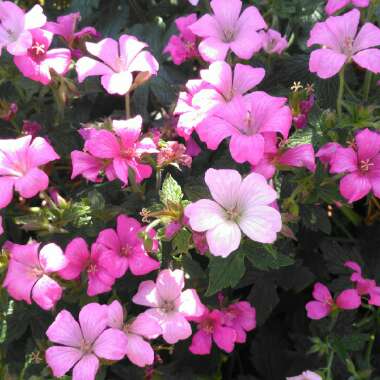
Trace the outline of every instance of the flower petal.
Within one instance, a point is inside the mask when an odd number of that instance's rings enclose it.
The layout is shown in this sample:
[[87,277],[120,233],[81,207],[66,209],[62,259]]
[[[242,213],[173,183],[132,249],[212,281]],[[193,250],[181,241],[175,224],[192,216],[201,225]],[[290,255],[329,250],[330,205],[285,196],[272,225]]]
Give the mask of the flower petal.
[[125,333],[121,330],[112,328],[108,328],[107,330],[103,331],[93,344],[93,352],[100,358],[113,361],[120,360],[125,356],[127,343],[127,338]]
[[215,256],[227,257],[234,251],[238,249],[241,239],[241,232],[239,226],[235,222],[231,221],[226,221],[218,225],[212,229],[206,232],[206,237],[208,245],[209,245],[210,253]]
[[107,306],[95,303],[91,303],[84,306],[81,310],[79,314],[79,321],[82,331],[84,339],[89,343],[93,343],[100,335],[105,329],[108,321]]
[[347,175],[341,179],[339,188],[341,193],[343,197],[347,199],[349,203],[354,202],[366,196],[371,190],[371,183],[368,177],[363,175],[359,172],[354,172]]
[[73,380],[95,380],[96,374],[99,368],[99,361],[97,357],[95,355],[91,354],[86,354],[88,355],[83,356],[81,360],[74,366],[72,377]]
[[52,370],[54,377],[61,377],[67,373],[81,358],[83,354],[79,349],[71,347],[54,346],[47,349],[45,355],[46,361],[49,366]]

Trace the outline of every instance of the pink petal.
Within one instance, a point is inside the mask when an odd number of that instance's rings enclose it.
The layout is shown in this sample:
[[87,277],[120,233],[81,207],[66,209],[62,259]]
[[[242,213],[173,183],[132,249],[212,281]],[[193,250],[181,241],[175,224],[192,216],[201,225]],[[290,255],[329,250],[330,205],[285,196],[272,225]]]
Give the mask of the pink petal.
[[380,152],[380,134],[372,131],[366,128],[355,135],[355,140],[358,150],[358,161],[364,160],[371,159],[375,156]]
[[[129,71],[131,71],[129,67],[131,63],[142,50],[146,47],[147,47],[147,44],[138,40],[133,36],[124,34],[120,36],[119,40],[120,52],[120,56],[124,59]],[[137,70],[140,71],[145,71],[143,70]]]
[[161,321],[162,334],[163,338],[167,343],[171,344],[175,344],[180,340],[184,340],[190,337],[192,333],[191,326],[190,324],[181,313],[171,313],[167,314],[165,319]]
[[134,364],[139,367],[144,367],[148,365],[152,365],[154,361],[154,351],[149,343],[144,340],[141,336],[133,334],[127,334],[127,339],[126,354],[129,360]]
[[205,307],[200,300],[198,295],[195,289],[188,289],[183,291],[180,296],[178,300],[178,311],[187,317],[200,317],[204,312]]
[[45,273],[55,272],[65,268],[68,262],[61,249],[59,246],[53,243],[49,243],[43,247],[40,251],[39,257],[40,263]]
[[90,181],[94,182],[98,181],[100,171],[102,170],[103,166],[101,159],[94,157],[87,153],[80,151],[71,151],[72,168],[72,172],[71,179],[73,179],[81,174],[81,175]]
[[248,65],[237,64],[235,67],[234,72],[233,85],[233,89],[235,93],[244,94],[251,90],[261,82],[264,78],[265,74],[265,70],[262,68],[254,68]]
[[312,73],[316,73],[320,78],[325,79],[335,76],[342,68],[345,63],[347,59],[346,55],[337,52],[327,48],[325,49],[320,49],[314,50],[311,54],[309,64],[309,69]]
[[86,141],[85,147],[93,156],[104,159],[109,159],[118,156],[120,151],[120,147],[118,142],[115,136],[111,131],[102,130],[97,133],[93,137]]
[[351,310],[359,308],[361,304],[361,298],[358,293],[357,290],[353,289],[348,289],[340,293],[336,299],[336,305],[341,309],[347,310]]
[[125,120],[113,120],[112,125],[113,130],[115,131],[117,135],[121,137],[123,145],[126,148],[132,147],[138,140],[140,136],[142,128],[142,119],[140,115],[139,115],[131,119]]
[[369,49],[361,51],[357,53],[352,57],[353,61],[357,63],[360,67],[364,68],[376,74],[380,74],[380,49],[371,48],[373,49]]
[[245,34],[251,31],[257,31],[261,29],[266,29],[267,25],[261,14],[257,8],[253,6],[248,6],[242,13],[237,23],[237,27],[240,31],[243,30]]
[[13,196],[14,179],[10,177],[0,177],[0,186],[1,190],[0,195],[0,209],[6,207],[11,203]]
[[152,54],[147,51],[143,51],[136,56],[136,57],[131,63],[128,69],[131,72],[142,71],[140,72],[148,73],[152,75],[156,75],[159,69],[159,64]]
[[359,172],[354,172],[347,175],[341,179],[339,189],[343,197],[347,199],[349,203],[354,202],[366,196],[371,190],[371,184],[368,177],[364,176]]
[[318,320],[323,318],[327,316],[331,313],[332,309],[330,305],[316,301],[311,301],[306,304],[307,315],[309,319]]
[[198,330],[193,336],[192,338],[192,342],[189,348],[190,352],[197,355],[207,355],[211,353],[212,339],[211,335],[202,330]]
[[32,142],[28,149],[28,158],[30,166],[39,166],[44,165],[52,161],[57,160],[60,158],[53,148],[44,138],[40,137],[35,137]]
[[230,136],[235,132],[234,128],[230,124],[223,120],[217,117],[208,117],[197,125],[196,130],[201,140],[206,143],[209,149],[216,150],[221,142],[226,138]]
[[213,338],[217,346],[221,349],[228,353],[230,353],[233,351],[236,339],[236,333],[234,329],[228,327],[218,326],[217,326],[213,334]]
[[63,291],[61,287],[57,282],[46,275],[43,275],[35,284],[32,290],[32,298],[41,308],[45,310],[49,310],[53,308],[57,302],[57,301],[61,299]]
[[47,69],[51,69],[60,75],[65,75],[69,70],[71,63],[71,53],[69,49],[59,48],[61,49],[52,49],[46,52],[44,61],[41,64],[47,67]]
[[43,13],[43,9],[40,5],[36,4],[25,14],[24,23],[24,28],[27,29],[34,29],[39,28],[44,26],[47,20],[46,16]]
[[271,179],[274,175],[276,172],[276,167],[272,162],[273,158],[268,158],[268,156],[264,155],[263,159],[256,165],[252,167],[252,171],[263,176],[267,179]]
[[338,147],[335,153],[330,162],[331,167],[330,169],[330,173],[334,173],[353,172],[357,170],[358,168],[357,155],[355,151],[351,148],[344,148]]
[[315,283],[313,290],[313,295],[314,299],[323,303],[332,303],[333,301],[332,295],[331,294],[328,288],[324,285],[320,283]]
[[79,349],[71,347],[54,346],[47,349],[45,355],[46,361],[49,366],[52,370],[54,377],[61,377],[67,373],[81,358],[83,354]]
[[165,269],[160,272],[157,278],[156,283],[157,291],[160,298],[166,301],[173,301],[177,299],[181,294],[181,292],[184,287],[184,272],[180,270],[176,270],[172,271],[169,269]]
[[224,30],[233,30],[238,19],[241,11],[242,6],[242,2],[239,0],[212,0],[210,4],[212,9],[219,24]]
[[246,28],[240,30],[234,40],[230,42],[230,47],[233,52],[240,58],[246,60],[251,59],[254,53],[256,53],[261,49],[262,43],[262,39],[258,33],[254,32],[250,29],[244,29]]
[[117,63],[119,60],[119,49],[118,42],[110,38],[106,38],[97,43],[86,42],[86,46],[88,52],[94,56],[99,58],[109,66],[116,72],[118,68]]
[[83,356],[81,360],[75,365],[73,371],[72,380],[95,380],[96,374],[99,368],[99,361],[97,357],[95,355],[91,354],[86,354],[88,355]]
[[328,15],[332,15],[333,14],[339,10],[347,6],[350,2],[350,0],[328,0],[325,10]]
[[160,262],[157,261],[151,258],[146,252],[142,252],[137,250],[135,253],[130,256],[129,262],[129,266],[131,271],[133,275],[138,276],[146,275],[147,274],[151,272],[160,268]]
[[22,197],[27,198],[31,198],[38,194],[39,192],[47,189],[49,182],[49,178],[46,173],[41,170],[37,168],[32,168],[22,177],[15,180],[15,190],[19,192]]
[[337,143],[332,142],[326,144],[320,148],[316,154],[316,158],[317,156],[323,164],[330,164],[330,163],[334,156],[338,148],[342,148],[341,145]]
[[236,162],[241,163],[248,162],[252,165],[256,164],[262,159],[264,152],[264,139],[261,134],[257,134],[249,136],[242,134],[233,134],[230,143],[230,152],[232,157]]
[[128,71],[122,71],[124,72],[103,75],[101,78],[101,84],[106,90],[109,94],[113,94],[124,95],[128,93],[132,85],[133,79],[132,74]]
[[115,171],[116,177],[121,181],[122,181],[125,186],[127,186],[129,181],[128,182],[129,172],[129,162],[125,159],[122,157],[118,157],[114,159],[113,163],[113,167]]
[[305,167],[310,171],[314,172],[316,168],[314,150],[312,144],[302,144],[295,147],[287,149],[284,153],[282,153],[280,157],[278,162],[281,164],[290,166],[295,167]]
[[206,232],[206,237],[209,248],[212,255],[217,256],[226,257],[230,255],[233,251],[237,250],[240,244],[241,238],[241,232],[238,225],[235,222],[227,220]]
[[195,34],[200,37],[210,37],[219,38],[220,33],[221,29],[218,22],[215,17],[212,16],[208,14],[206,14],[193,24],[189,26],[189,29]]
[[148,339],[154,339],[161,335],[162,331],[160,326],[155,319],[148,314],[144,313],[139,314],[129,327],[128,331],[136,335],[140,335]]
[[208,37],[201,42],[198,47],[199,52],[204,60],[208,62],[222,61],[226,58],[230,45],[222,41],[218,38],[212,37]]
[[127,339],[126,334],[122,331],[118,329],[109,328],[100,334],[93,344],[93,352],[100,358],[108,360],[121,360],[125,356],[127,343]]
[[356,52],[370,48],[380,45],[380,29],[372,23],[365,23],[359,32],[355,39],[353,46],[353,51]]
[[108,75],[113,73],[112,69],[106,65],[91,58],[87,57],[82,57],[77,61],[76,66],[76,70],[78,77],[79,83],[83,82],[87,77],[92,76],[99,76]]
[[132,301],[136,304],[145,306],[150,307],[158,307],[159,305],[160,298],[157,291],[156,285],[153,281],[149,280],[147,281],[143,281],[139,286],[137,293],[133,296]]
[[115,300],[109,305],[108,306],[108,311],[107,309],[108,315],[108,326],[115,329],[121,329],[123,328],[124,318],[124,313],[123,308],[119,301]]
[[229,64],[223,61],[218,61],[213,63],[209,66],[208,70],[201,70],[200,74],[202,79],[213,86],[221,93],[227,98],[230,96],[232,88],[232,72],[231,68]]
[[83,335],[84,339],[89,343],[93,343],[105,329],[108,321],[107,306],[95,303],[91,303],[84,306],[81,310],[79,314],[79,321]]

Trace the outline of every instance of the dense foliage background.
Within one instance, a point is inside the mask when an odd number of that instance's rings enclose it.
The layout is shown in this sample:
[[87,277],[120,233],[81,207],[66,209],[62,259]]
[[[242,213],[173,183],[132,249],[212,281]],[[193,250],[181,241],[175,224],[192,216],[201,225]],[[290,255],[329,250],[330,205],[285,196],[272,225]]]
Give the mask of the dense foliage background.
[[[350,271],[342,265],[349,259],[361,263],[368,277],[380,281],[379,243],[380,237],[379,210],[373,211],[366,199],[351,205],[347,204],[339,193],[336,182],[319,162],[315,174],[303,169],[284,170],[274,183],[281,196],[280,207],[289,229],[287,238],[281,237],[274,246],[264,247],[254,243],[243,245],[237,253],[224,260],[202,256],[189,249],[189,233],[185,231],[174,240],[163,244],[162,261],[174,260],[189,274],[191,287],[197,288],[205,304],[217,306],[219,290],[229,299],[246,299],[257,309],[257,329],[248,334],[248,340],[228,355],[214,348],[211,355],[203,357],[189,354],[187,341],[176,344],[174,351],[164,344],[157,351],[162,360],[156,364],[153,379],[177,380],[196,379],[280,380],[308,369],[331,367],[335,379],[380,379],[379,311],[367,321],[367,309],[346,311],[333,320],[310,321],[306,316],[305,305],[311,298],[312,286],[317,281],[324,283],[335,293],[350,286]],[[108,95],[100,85],[98,78],[90,78],[78,85],[74,69],[64,80],[45,87],[23,77],[13,64],[10,55],[2,54],[0,69],[0,113],[2,104],[17,102],[18,112],[11,121],[0,121],[1,139],[18,137],[23,120],[38,121],[43,127],[40,136],[47,136],[62,159],[51,170],[50,183],[66,201],[64,207],[52,208],[43,195],[26,204],[15,199],[12,206],[2,211],[6,233],[0,237],[0,243],[10,240],[24,245],[31,237],[42,242],[54,242],[64,248],[73,237],[82,236],[92,243],[101,229],[115,226],[115,218],[120,212],[138,217],[141,210],[161,203],[153,178],[146,180],[144,197],[123,188],[117,181],[92,184],[80,178],[70,181],[71,169],[70,151],[82,149],[83,141],[77,132],[84,124],[124,116],[124,97]],[[354,130],[369,127],[379,129],[379,89],[373,79],[369,96],[362,92],[365,71],[351,65],[346,72],[346,82],[352,92],[346,92],[344,117],[338,120],[335,113],[338,77],[323,81],[309,72],[308,65],[310,50],[306,45],[311,27],[325,17],[323,0],[244,0],[259,8],[267,23],[287,37],[291,44],[283,55],[256,54],[249,64],[267,69],[265,79],[258,87],[274,96],[291,97],[293,83],[314,84],[316,103],[310,114],[307,127],[293,133],[288,144],[312,143],[316,150],[325,143],[334,140],[343,143],[352,138]],[[170,139],[174,123],[172,113],[180,91],[188,79],[196,78],[204,63],[193,60],[176,67],[162,51],[171,35],[178,33],[173,22],[178,17],[195,11],[186,0],[64,0],[60,1],[40,0],[50,21],[63,14],[79,11],[82,17],[81,26],[93,25],[103,36],[117,38],[124,33],[131,34],[148,43],[160,66],[159,74],[133,92],[131,100],[132,113],[143,115],[145,127],[158,127]],[[0,294],[0,380],[53,380],[42,353],[48,347],[45,333],[56,312],[44,312],[37,306],[13,301],[2,288]],[[161,178],[170,174],[182,188],[166,189],[166,196],[177,202],[182,198],[192,202],[207,196],[203,178],[206,168],[234,168],[245,174],[249,172],[249,166],[235,164],[231,159],[226,143],[216,151],[204,149],[189,168],[167,167]],[[91,298],[104,304],[117,297],[126,303],[128,310],[141,310],[129,301],[142,280],[129,274],[117,282],[114,292]],[[143,379],[148,373],[124,360],[114,365],[102,367],[97,380]],[[67,288],[58,309],[67,308],[75,314],[90,300],[80,288]],[[20,6],[30,9],[37,1],[15,1]],[[0,266],[0,274],[5,275],[7,258],[4,253]],[[202,0],[195,12],[205,12],[209,3]],[[380,22],[380,7],[374,7],[374,20]]]

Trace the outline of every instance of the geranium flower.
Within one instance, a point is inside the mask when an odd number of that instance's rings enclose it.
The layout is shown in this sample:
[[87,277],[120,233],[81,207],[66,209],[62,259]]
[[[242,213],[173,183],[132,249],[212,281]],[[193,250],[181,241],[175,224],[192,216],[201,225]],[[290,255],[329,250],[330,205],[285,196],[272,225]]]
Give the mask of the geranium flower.
[[125,351],[128,358],[132,363],[140,367],[154,364],[154,351],[152,347],[145,339],[153,339],[158,337],[162,332],[160,325],[151,317],[144,313],[139,315],[133,320],[127,323],[124,322],[125,318],[123,308],[119,301],[113,301],[108,307],[108,326],[117,329],[122,330],[125,334],[127,338],[127,344],[125,348]]
[[329,78],[335,75],[341,70],[344,65],[352,60],[361,67],[375,73],[380,73],[380,50],[373,47],[380,45],[380,29],[372,23],[365,23],[358,33],[358,27],[360,19],[360,13],[356,8],[340,16],[331,16],[326,21],[317,23],[311,31],[309,39],[307,43],[308,47],[317,44],[323,47],[313,51],[310,56],[309,67],[310,71],[316,74],[323,79]]
[[328,0],[326,5],[325,10],[328,15],[331,15],[340,10],[351,4],[356,7],[361,8],[365,8],[369,6],[370,0]]
[[192,333],[191,326],[187,319],[201,316],[204,310],[204,308],[195,290],[191,288],[183,291],[184,285],[184,272],[180,270],[171,271],[167,269],[160,272],[155,283],[151,280],[142,282],[139,287],[138,291],[131,300],[136,304],[151,307],[143,313],[154,318],[161,327],[163,339],[170,344],[174,344],[180,340],[188,339]]
[[32,140],[31,135],[15,139],[8,139],[0,140],[0,208],[6,207],[12,200],[14,188],[24,198],[32,198],[40,192],[47,189],[49,183],[49,179],[45,172],[38,167],[60,158],[51,146],[45,139],[38,137]]
[[197,355],[206,355],[210,354],[212,346],[212,341],[214,341],[217,346],[225,352],[230,353],[233,351],[237,335],[234,329],[223,324],[224,320],[224,317],[222,312],[218,310],[214,310],[210,311],[206,309],[201,317],[192,319],[198,323],[198,331],[193,335],[191,344],[189,348],[190,352]]
[[286,380],[323,380],[321,376],[314,372],[307,370],[308,371],[304,371],[301,375],[293,377],[287,377]]
[[330,165],[331,161],[335,155],[338,148],[342,148],[340,144],[333,142],[331,142],[324,145],[320,148],[316,154],[316,158],[317,156],[323,164]]
[[32,45],[25,55],[19,55],[14,57],[14,62],[23,75],[28,78],[46,85],[51,82],[51,69],[59,75],[63,75],[68,72],[71,61],[71,54],[69,49],[60,48],[48,50],[52,42],[53,34],[48,31],[40,29],[35,29],[31,31],[32,39],[33,37]]
[[210,4],[214,13],[213,15],[207,14],[201,17],[197,22],[189,27],[197,36],[204,38],[198,48],[203,59],[209,62],[226,60],[225,59],[230,48],[239,58],[248,60],[252,57],[254,53],[260,50],[261,46],[261,39],[257,31],[261,29],[265,29],[267,25],[256,7],[252,6],[247,7],[241,15],[242,2],[239,0],[212,0]]
[[61,344],[58,346],[52,346],[47,349],[45,355],[47,363],[52,370],[55,377],[62,377],[73,367],[72,380],[94,380],[98,371],[100,363],[99,359],[103,359],[113,361],[121,360],[125,355],[125,347],[127,344],[127,339],[124,333],[117,329],[107,328],[108,320],[107,306],[94,303],[90,303],[83,307],[79,314],[79,324],[73,317],[71,313],[66,310],[61,311],[47,330],[46,334],[51,342]]
[[132,73],[137,72],[143,72],[152,75],[156,75],[159,67],[158,63],[149,51],[143,51],[148,45],[136,39],[135,37],[127,35],[122,35],[118,42],[110,38],[104,39],[97,43],[86,42],[86,47],[89,53],[100,59],[100,61],[87,57],[83,57],[78,60],[76,67],[79,82],[83,82],[88,76],[101,76],[101,81],[102,85],[109,94],[115,94],[124,95],[128,93],[132,87],[133,79]]
[[14,3],[10,1],[2,1],[0,4],[0,54],[3,47],[6,47],[8,53],[16,56],[19,55],[25,55],[33,43],[33,38],[30,30],[42,27],[46,22],[46,17],[43,13],[43,9],[40,5],[36,5],[26,13]]
[[278,31],[271,29],[269,29],[266,31],[263,30],[259,32],[259,34],[262,39],[262,47],[265,52],[269,54],[282,54],[284,50],[288,47],[288,42],[285,37],[282,37],[280,33]]
[[[142,240],[138,234],[145,229],[140,224],[136,219],[123,215],[119,215],[117,219],[117,224],[116,231],[113,229],[107,229],[100,232],[96,242],[104,253],[109,255],[112,259],[117,270],[116,277],[122,277],[129,268],[133,275],[138,276],[144,275],[160,268],[160,263],[149,256],[146,251]],[[151,230],[151,237],[154,238],[155,232]]]
[[47,244],[40,250],[40,243],[32,243],[24,245],[15,244],[7,242],[4,247],[10,254],[10,259],[6,276],[3,286],[13,298],[19,301],[23,300],[29,304],[34,300],[42,309],[49,310],[53,308],[58,300],[62,297],[62,287],[55,281],[49,275],[62,269],[67,265],[67,261],[61,249],[55,244]]
[[253,172],[242,181],[241,175],[235,170],[223,170],[207,169],[205,176],[205,181],[214,200],[203,199],[189,205],[185,208],[185,214],[189,219],[189,224],[194,231],[205,232],[211,254],[224,257],[237,250],[240,244],[242,230],[250,239],[263,243],[273,243],[282,226],[280,213],[269,205],[277,198],[277,194],[267,183],[264,177]]
[[364,129],[355,135],[355,143],[356,147],[342,148],[344,147],[337,148],[336,152],[330,162],[330,173],[349,173],[340,180],[340,193],[351,203],[356,201],[366,196],[372,190],[375,196],[380,197],[380,133],[373,132],[368,129]]

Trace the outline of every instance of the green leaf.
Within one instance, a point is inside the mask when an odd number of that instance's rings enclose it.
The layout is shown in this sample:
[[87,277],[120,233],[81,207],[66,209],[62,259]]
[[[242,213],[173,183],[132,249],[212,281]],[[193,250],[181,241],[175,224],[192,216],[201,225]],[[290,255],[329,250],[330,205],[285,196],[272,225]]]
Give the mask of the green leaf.
[[160,197],[161,202],[165,205],[173,204],[177,204],[180,203],[183,197],[182,189],[179,185],[173,178],[170,174],[168,174],[165,179],[163,183],[163,185],[159,195]]
[[100,1],[101,0],[72,0],[71,3],[71,7],[70,9],[75,12],[80,12],[82,19],[85,19],[90,16],[93,12],[95,8],[98,8]]
[[176,253],[183,254],[188,252],[192,234],[187,230],[188,229],[183,228],[176,234],[172,242],[173,244],[174,249]]
[[313,231],[321,231],[327,234],[331,234],[331,224],[326,210],[320,206],[311,206],[305,205],[301,207],[300,213],[302,224],[307,228]]
[[232,288],[236,286],[245,273],[244,255],[237,251],[232,254],[226,258],[214,257],[213,256],[210,258],[209,269],[209,285],[205,296],[211,296],[223,289],[228,287]]

